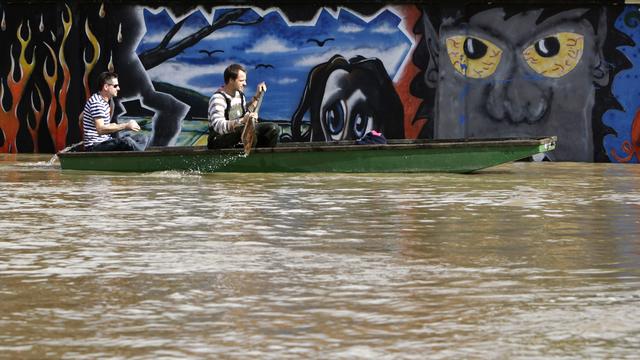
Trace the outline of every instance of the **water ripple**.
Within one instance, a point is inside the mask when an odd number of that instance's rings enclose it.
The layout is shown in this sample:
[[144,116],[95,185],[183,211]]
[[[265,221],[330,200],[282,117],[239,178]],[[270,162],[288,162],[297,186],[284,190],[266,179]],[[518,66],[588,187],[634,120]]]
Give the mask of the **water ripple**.
[[[56,167],[0,165],[0,200],[0,329],[0,353],[11,358],[108,358],[151,359],[264,358],[268,359],[331,358],[634,358],[640,349],[640,280],[638,179],[634,168],[607,167],[600,164],[516,164],[472,175],[438,174],[258,174],[250,175],[165,172],[146,174],[103,174],[87,172],[60,172]],[[611,181],[608,177],[612,171],[624,182]]]

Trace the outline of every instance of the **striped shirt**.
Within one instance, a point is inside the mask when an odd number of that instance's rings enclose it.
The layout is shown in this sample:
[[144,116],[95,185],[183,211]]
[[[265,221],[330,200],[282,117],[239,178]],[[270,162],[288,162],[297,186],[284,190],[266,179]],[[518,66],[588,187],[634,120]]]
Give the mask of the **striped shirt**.
[[[221,135],[233,132],[233,126],[231,120],[235,120],[244,116],[246,110],[243,106],[245,103],[244,94],[237,90],[233,98],[226,93],[221,88],[213,94],[209,101],[208,112],[209,128],[219,135]],[[230,100],[230,108],[228,112],[228,118],[225,117],[225,114],[227,106],[227,99]]]
[[104,124],[108,124],[110,121],[111,115],[110,117],[111,111],[109,102],[105,101],[103,97],[98,93],[94,93],[87,101],[84,108],[83,113],[84,147],[89,147],[107,140],[111,139],[111,136],[107,134],[103,135],[98,135],[95,123],[95,119],[102,119]]

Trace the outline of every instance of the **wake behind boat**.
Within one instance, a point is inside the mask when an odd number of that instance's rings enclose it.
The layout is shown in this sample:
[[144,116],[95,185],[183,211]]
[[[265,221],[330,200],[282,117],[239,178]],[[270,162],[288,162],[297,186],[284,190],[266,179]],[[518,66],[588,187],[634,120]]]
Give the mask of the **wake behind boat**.
[[398,172],[438,172],[467,173],[518,160],[553,150],[556,144],[556,137],[534,138],[437,140],[389,140],[387,144],[358,145],[353,141],[286,143],[271,148],[256,148],[246,157],[242,148],[210,150],[205,147],[154,147],[141,152],[59,152],[58,156],[63,170],[78,170],[132,172],[146,172],[171,170],[205,172],[334,172],[353,173]]

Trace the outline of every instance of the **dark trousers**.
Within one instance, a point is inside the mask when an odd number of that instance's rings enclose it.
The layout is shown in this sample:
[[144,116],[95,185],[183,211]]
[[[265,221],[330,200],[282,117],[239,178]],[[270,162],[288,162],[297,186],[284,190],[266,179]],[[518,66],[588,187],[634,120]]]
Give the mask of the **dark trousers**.
[[[255,127],[254,147],[273,147],[277,145],[279,134],[279,127],[277,124],[269,122],[258,122]],[[210,129],[207,147],[210,149],[231,148],[235,147],[239,143],[241,142],[241,137],[244,127],[238,127],[235,131],[227,134],[219,135],[214,132]]]
[[142,134],[133,134],[129,135],[125,135],[113,138],[100,143],[96,144],[89,148],[90,151],[143,151],[146,147],[148,140],[146,136]]

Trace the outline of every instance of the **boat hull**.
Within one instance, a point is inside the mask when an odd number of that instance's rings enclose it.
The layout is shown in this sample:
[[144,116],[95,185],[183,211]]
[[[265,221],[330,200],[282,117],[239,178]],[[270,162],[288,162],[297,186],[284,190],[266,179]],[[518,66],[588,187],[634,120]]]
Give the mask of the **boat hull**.
[[443,172],[466,173],[525,158],[536,154],[553,150],[556,142],[555,136],[548,138],[444,141],[429,140],[399,141],[383,145],[353,145],[353,142],[283,144],[274,148],[254,149],[249,156],[244,156],[242,149],[209,150],[204,147],[172,147],[154,148],[141,152],[83,152],[58,154],[62,170],[118,171],[123,172],[144,172],[174,170],[181,171],[212,172],[336,172],[353,173],[376,172]]

